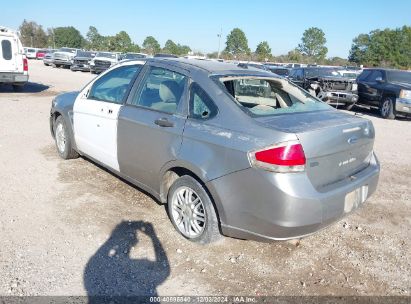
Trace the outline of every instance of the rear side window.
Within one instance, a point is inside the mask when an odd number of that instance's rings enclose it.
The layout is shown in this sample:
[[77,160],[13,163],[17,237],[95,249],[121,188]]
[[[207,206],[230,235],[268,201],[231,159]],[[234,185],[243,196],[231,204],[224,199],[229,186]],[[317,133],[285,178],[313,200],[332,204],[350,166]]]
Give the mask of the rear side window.
[[2,51],[2,55],[3,59],[7,60],[11,60],[12,58],[12,49],[11,42],[8,40],[2,40],[1,45]]
[[162,112],[173,114],[177,112],[178,106],[182,97],[187,79],[187,77],[179,73],[166,69],[158,67],[150,67],[144,78],[138,91],[130,103],[130,104],[143,107]]
[[141,69],[143,65],[129,65],[117,68],[109,72],[97,80],[93,85],[90,91],[88,98],[100,101],[112,102],[113,103],[122,104],[128,89],[131,81],[137,74]]
[[208,95],[197,83],[192,83],[190,91],[190,101],[189,105],[190,109],[190,117],[197,119],[209,119],[213,117],[217,114],[217,107]]

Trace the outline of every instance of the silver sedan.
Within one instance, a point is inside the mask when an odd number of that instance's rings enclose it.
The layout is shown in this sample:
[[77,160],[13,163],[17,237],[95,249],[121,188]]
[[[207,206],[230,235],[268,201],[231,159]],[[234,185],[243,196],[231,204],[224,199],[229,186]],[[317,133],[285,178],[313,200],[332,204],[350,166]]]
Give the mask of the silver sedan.
[[192,242],[207,243],[217,239],[221,234],[238,238],[265,240],[280,240],[301,237],[312,233],[334,222],[363,205],[377,187],[380,165],[373,151],[375,131],[369,120],[335,110],[283,78],[261,70],[224,63],[200,60],[171,58],[155,58],[141,61],[125,61],[104,72],[80,91],[62,94],[53,99],[50,118],[50,127],[60,156],[65,159],[74,158],[80,155],[95,161],[121,177],[150,193],[161,203],[167,204],[170,219],[177,231]]

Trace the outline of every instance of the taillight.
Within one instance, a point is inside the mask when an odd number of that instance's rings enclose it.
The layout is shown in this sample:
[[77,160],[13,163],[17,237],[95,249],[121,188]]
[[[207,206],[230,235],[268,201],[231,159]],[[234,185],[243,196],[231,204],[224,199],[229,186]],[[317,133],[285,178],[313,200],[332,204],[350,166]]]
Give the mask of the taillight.
[[251,166],[261,168],[270,171],[278,172],[282,173],[295,172],[301,172],[305,170],[305,166],[306,162],[305,154],[302,145],[297,141],[288,141],[290,142],[285,142],[258,150],[249,152],[248,155],[250,162]]
[[28,71],[28,62],[27,58],[23,58],[23,71]]

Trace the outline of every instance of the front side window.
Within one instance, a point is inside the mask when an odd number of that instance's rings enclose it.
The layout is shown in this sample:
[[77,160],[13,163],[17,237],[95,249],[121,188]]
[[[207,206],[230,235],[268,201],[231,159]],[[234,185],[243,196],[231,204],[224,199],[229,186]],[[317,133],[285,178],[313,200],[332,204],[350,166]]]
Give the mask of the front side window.
[[144,107],[172,114],[176,112],[184,90],[187,79],[187,77],[176,72],[162,68],[156,67],[150,67],[145,76],[137,93],[131,101],[130,104]]
[[3,40],[1,41],[2,55],[5,60],[11,60],[12,58],[12,49],[11,42],[8,40]]
[[233,77],[219,78],[224,85],[228,93],[233,97],[235,101],[245,112],[251,116],[262,116],[311,111],[326,110],[331,108],[331,107],[310,95],[310,94],[284,79],[274,78],[247,77]]
[[217,107],[208,95],[197,83],[192,83],[190,91],[190,101],[189,105],[190,109],[190,117],[197,119],[209,119],[213,117],[217,114]]
[[130,85],[131,81],[138,73],[141,69],[143,65],[128,65],[119,67],[109,72],[101,77],[97,80],[95,82],[90,90],[88,97],[90,99],[115,103],[119,104],[123,103],[124,98],[127,91]]

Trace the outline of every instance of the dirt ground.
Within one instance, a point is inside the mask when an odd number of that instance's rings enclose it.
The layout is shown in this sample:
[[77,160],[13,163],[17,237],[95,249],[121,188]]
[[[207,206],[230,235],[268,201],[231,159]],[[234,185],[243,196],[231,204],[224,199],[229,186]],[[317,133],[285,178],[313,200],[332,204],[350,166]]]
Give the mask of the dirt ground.
[[373,121],[376,129],[375,151],[381,162],[382,168],[378,190],[362,208],[336,224],[300,241],[264,243],[227,238],[208,246],[195,245],[185,240],[176,233],[167,217],[164,206],[159,205],[149,196],[85,159],[65,161],[58,157],[49,129],[49,110],[53,96],[64,91],[78,90],[95,76],[91,74],[43,66],[42,61],[29,61],[30,82],[22,93],[14,93],[8,86],[0,86],[0,170],[0,295],[90,295],[105,291],[111,294],[206,295],[392,295],[410,296],[411,291],[411,121],[404,119],[390,121],[379,118],[374,112],[364,109],[356,109],[365,117]]

